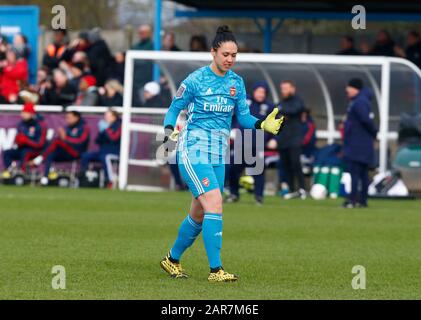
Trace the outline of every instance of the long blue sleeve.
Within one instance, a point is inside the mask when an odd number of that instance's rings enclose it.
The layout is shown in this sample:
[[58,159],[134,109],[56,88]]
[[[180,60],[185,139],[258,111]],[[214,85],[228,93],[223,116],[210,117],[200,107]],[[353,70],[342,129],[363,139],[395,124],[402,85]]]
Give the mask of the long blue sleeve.
[[241,114],[240,112],[238,115],[237,113],[237,118],[238,122],[242,128],[247,129],[255,129],[255,125],[256,123],[259,119],[253,116],[249,113]]
[[247,99],[245,86],[243,81],[242,81],[240,90],[239,90],[237,103],[236,105],[235,112],[238,122],[242,128],[247,129],[254,129],[256,122],[260,119],[258,119],[250,114],[250,111],[249,106],[247,103]]
[[180,109],[171,104],[166,115],[164,119],[164,128],[170,126],[173,128],[175,128],[176,123],[178,116],[181,111]]
[[182,82],[174,97],[172,102],[164,119],[164,127],[170,126],[175,127],[178,116],[181,111],[187,108],[189,104],[193,101],[195,87],[195,83],[191,79],[191,75]]

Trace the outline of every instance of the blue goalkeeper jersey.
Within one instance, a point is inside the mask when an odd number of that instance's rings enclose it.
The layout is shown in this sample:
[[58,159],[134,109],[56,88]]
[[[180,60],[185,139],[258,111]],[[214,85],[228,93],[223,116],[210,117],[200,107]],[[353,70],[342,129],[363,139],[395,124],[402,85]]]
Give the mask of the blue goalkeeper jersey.
[[243,122],[243,127],[253,128],[257,119],[251,116],[249,111],[249,107],[246,100],[246,92],[244,82],[242,78],[230,69],[224,76],[219,76],[214,73],[208,65],[197,70],[190,74],[181,84],[170,106],[164,125],[171,124],[173,127],[176,118],[181,110],[187,109],[186,118],[186,124],[180,135],[179,146],[179,151],[184,151],[192,149],[214,155],[224,156],[227,148],[233,113]]

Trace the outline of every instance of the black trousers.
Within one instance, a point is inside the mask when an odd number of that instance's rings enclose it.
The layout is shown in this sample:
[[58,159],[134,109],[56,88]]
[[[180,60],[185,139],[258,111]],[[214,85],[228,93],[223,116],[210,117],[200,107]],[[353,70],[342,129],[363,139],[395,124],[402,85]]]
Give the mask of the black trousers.
[[351,193],[348,200],[355,204],[357,202],[365,205],[367,204],[368,190],[369,182],[368,173],[369,169],[367,164],[362,163],[348,160],[346,163],[347,169],[351,176]]
[[[302,170],[300,159],[300,154],[301,156],[302,151],[301,147],[289,147],[291,148],[280,149],[280,155],[283,167],[285,171],[290,191],[291,192],[297,191],[299,187],[299,189],[305,189],[304,176]],[[299,181],[298,182],[298,188],[296,188],[295,180]]]
[[[231,164],[228,171],[228,177],[229,181],[230,193],[239,197],[239,180],[241,175],[243,171],[247,166],[243,164]],[[263,174],[253,176],[254,180],[254,191],[255,197],[263,198],[265,179],[265,173],[263,170]]]

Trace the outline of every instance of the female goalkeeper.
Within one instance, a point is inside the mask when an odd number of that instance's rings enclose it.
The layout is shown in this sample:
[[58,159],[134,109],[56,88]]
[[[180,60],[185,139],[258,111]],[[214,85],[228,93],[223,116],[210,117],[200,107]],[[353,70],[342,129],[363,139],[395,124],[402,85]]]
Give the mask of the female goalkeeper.
[[[217,32],[212,44],[211,54],[214,62],[191,73],[181,84],[171,104],[164,120],[165,134],[164,144],[167,150],[174,148],[178,139],[177,158],[181,174],[193,195],[190,212],[181,224],[179,229],[178,236],[168,254],[160,263],[161,267],[174,278],[187,278],[180,264],[181,256],[202,231],[205,248],[210,266],[210,274],[208,278],[209,282],[219,282],[234,281],[238,279],[236,275],[228,273],[223,269],[220,254],[222,243],[222,195],[224,184],[225,167],[224,163],[233,112],[242,128],[253,129],[261,129],[273,134],[278,134],[284,118],[276,119],[277,108],[263,121],[251,116],[246,101],[246,92],[243,79],[231,70],[235,62],[238,49],[235,37],[226,25],[218,28]],[[186,124],[178,138],[179,133],[175,128],[177,118],[182,109],[187,109]]]

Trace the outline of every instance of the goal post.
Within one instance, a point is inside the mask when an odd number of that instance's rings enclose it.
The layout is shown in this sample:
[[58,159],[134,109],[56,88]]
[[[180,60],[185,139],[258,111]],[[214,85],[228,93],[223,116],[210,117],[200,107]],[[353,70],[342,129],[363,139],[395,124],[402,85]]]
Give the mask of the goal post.
[[[403,84],[397,79],[404,79],[411,90],[418,90],[421,82],[421,72],[413,63],[401,58],[373,56],[349,56],[294,54],[261,54],[239,53],[234,70],[245,79],[246,88],[250,90],[253,80],[264,80],[269,84],[271,98],[275,103],[279,102],[279,81],[286,78],[298,83],[298,93],[304,96],[304,101],[320,119],[316,136],[330,144],[341,137],[336,129],[336,123],[346,112],[345,88],[346,80],[357,75],[363,78],[366,86],[371,88],[374,94],[374,111],[378,116],[379,134],[378,132],[379,172],[386,172],[388,165],[388,146],[390,141],[397,140],[397,131],[390,128],[391,120],[395,126],[398,114],[413,108],[410,102],[403,106],[394,106],[392,118],[390,106],[391,98],[394,102]],[[153,158],[141,160],[130,157],[131,136],[133,132],[154,134],[163,133],[162,124],[135,123],[132,118],[133,109],[159,114],[164,117],[167,111],[168,105],[155,109],[133,107],[133,94],[135,65],[137,61],[147,61],[154,65],[154,70],[160,70],[161,76],[167,78],[172,97],[182,80],[190,73],[199,67],[211,63],[211,53],[154,51],[128,51],[126,58],[123,109],[123,122],[119,171],[119,189],[162,190],[166,188],[143,185],[137,186],[129,184],[129,166],[143,166],[158,167],[159,163]]]

